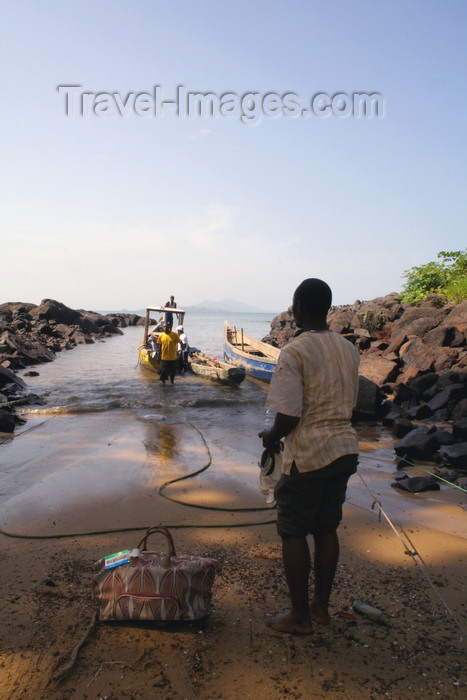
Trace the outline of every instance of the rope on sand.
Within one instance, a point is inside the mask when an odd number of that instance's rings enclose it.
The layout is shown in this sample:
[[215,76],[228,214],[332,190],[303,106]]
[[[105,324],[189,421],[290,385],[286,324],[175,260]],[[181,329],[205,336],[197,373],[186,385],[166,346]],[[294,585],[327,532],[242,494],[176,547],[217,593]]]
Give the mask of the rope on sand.
[[464,638],[467,638],[467,631],[464,629],[459,620],[443,598],[436,587],[431,580],[428,572],[428,568],[423,559],[408,535],[400,524],[398,525],[399,531],[388,515],[384,510],[379,499],[375,497],[359,470],[358,475],[363,484],[372,498],[372,511],[376,505],[379,510],[379,518],[381,521],[381,514],[385,518],[390,527],[401,542],[404,548],[405,552],[419,568],[425,578],[431,589],[435,594],[461,631]]
[[208,461],[203,467],[196,471],[186,475],[168,481],[161,485],[158,490],[158,494],[162,497],[171,502],[190,507],[214,511],[231,512],[254,512],[270,510],[270,508],[264,507],[238,508],[227,508],[189,503],[166,495],[163,492],[169,485],[195,477],[205,471],[212,463],[212,455],[208,444],[201,430],[194,424],[190,422],[186,422],[190,425],[198,432],[202,439],[206,449],[208,457]]
[[85,633],[79,641],[75,646],[72,652],[69,662],[65,664],[54,674],[53,679],[54,681],[58,681],[62,680],[65,675],[69,673],[72,669],[77,660],[79,652],[81,648],[88,640],[96,625],[97,619],[97,612],[94,612],[91,622],[87,629]]
[[[379,520],[383,516],[404,547],[406,553],[420,569],[431,588],[447,611],[452,617],[464,636],[467,637],[467,632],[463,627],[430,579],[425,562],[401,525],[398,525],[400,533],[383,508],[380,501],[372,492],[359,470],[357,473],[372,499],[371,509],[377,506],[379,510]],[[202,432],[196,425],[189,423],[200,435],[206,448],[208,456],[206,464],[196,471],[186,475],[166,482],[159,487],[158,492],[160,496],[168,500],[182,505],[214,511],[235,512],[246,512],[270,510],[264,507],[231,509],[187,503],[164,495],[163,491],[171,484],[192,478],[207,470],[212,465],[212,455],[207,442]],[[84,537],[146,530],[147,527],[129,527],[117,529],[60,535],[20,535],[7,532],[0,528],[0,534],[10,538],[29,539],[55,539]],[[248,527],[275,523],[275,519],[262,522],[249,522],[236,524],[200,525],[185,525],[181,524],[165,525],[171,529],[203,529]],[[86,640],[86,634],[75,649],[77,653]],[[374,448],[376,445],[360,441]],[[87,632],[91,633],[94,621]],[[383,450],[388,454],[393,454],[386,450]],[[64,667],[65,674],[68,669]]]
[[[207,442],[201,430],[194,423],[189,423],[200,435],[206,448],[208,456],[206,464],[199,469],[184,476],[166,482],[159,487],[158,494],[167,500],[178,504],[195,508],[213,511],[232,512],[257,512],[270,511],[271,509],[267,507],[241,508],[225,508],[188,503],[168,496],[162,493],[170,484],[195,477],[209,468],[212,463],[212,456]],[[99,536],[111,534],[117,534],[126,532],[147,531],[147,525],[139,527],[126,527],[114,529],[75,533],[46,535],[37,534],[33,535],[24,535],[12,533],[0,528],[0,534],[10,538],[33,540],[43,540],[64,539]],[[170,529],[217,529],[250,527],[275,524],[275,518],[264,521],[256,522],[251,521],[239,523],[207,524],[163,524]]]

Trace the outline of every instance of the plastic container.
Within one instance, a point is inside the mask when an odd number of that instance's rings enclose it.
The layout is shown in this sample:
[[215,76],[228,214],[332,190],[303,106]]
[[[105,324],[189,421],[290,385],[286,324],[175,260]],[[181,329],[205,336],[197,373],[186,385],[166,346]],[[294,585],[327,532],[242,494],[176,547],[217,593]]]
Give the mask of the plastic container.
[[274,424],[275,416],[274,412],[268,409],[265,414],[263,428],[263,430],[271,430]]
[[381,610],[361,601],[358,600],[353,602],[353,610],[358,613],[377,623],[385,625],[389,624],[389,619],[387,615]]

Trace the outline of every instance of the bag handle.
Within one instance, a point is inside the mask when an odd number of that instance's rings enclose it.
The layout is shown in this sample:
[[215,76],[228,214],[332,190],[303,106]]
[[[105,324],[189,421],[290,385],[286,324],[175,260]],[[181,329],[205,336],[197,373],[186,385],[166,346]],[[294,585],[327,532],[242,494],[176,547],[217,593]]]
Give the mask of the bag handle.
[[142,551],[147,551],[147,540],[149,536],[156,533],[160,533],[164,535],[167,541],[167,560],[170,560],[170,556],[176,556],[175,548],[172,536],[168,529],[162,526],[156,526],[154,527],[149,527],[146,532],[143,538],[136,547]]

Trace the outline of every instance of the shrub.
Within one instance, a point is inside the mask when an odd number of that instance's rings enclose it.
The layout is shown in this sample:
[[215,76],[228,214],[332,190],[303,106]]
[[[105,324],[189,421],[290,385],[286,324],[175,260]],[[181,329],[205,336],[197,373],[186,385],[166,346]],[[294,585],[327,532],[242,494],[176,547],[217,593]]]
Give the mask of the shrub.
[[439,262],[430,262],[424,265],[416,266],[404,272],[403,276],[407,280],[403,287],[403,291],[400,298],[403,303],[417,304],[429,295],[434,293],[444,295],[446,299],[458,303],[467,298],[467,249],[463,251],[446,252],[442,251],[438,253]]

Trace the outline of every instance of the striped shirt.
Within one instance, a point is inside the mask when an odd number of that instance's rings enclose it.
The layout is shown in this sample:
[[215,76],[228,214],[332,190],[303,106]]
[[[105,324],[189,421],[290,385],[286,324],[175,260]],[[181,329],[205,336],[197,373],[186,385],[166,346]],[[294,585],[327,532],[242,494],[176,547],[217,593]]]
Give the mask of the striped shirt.
[[300,418],[298,425],[285,439],[282,472],[289,475],[293,461],[300,473],[321,469],[345,454],[358,454],[358,443],[355,431],[351,425],[351,416],[358,397],[358,376],[359,354],[355,346],[341,336],[331,331],[307,331],[291,341],[282,350],[270,386],[265,407],[273,411]]

